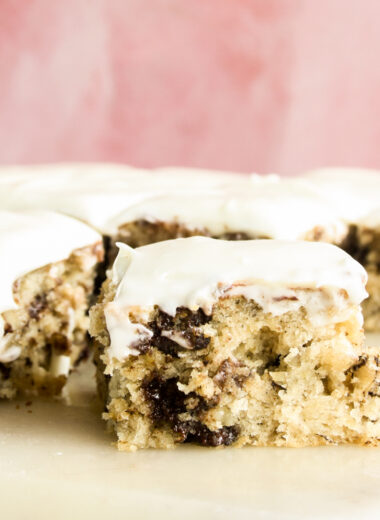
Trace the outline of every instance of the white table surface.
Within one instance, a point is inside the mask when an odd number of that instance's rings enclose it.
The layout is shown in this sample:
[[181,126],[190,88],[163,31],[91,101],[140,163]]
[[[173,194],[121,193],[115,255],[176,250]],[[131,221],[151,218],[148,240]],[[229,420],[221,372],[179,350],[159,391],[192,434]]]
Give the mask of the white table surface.
[[[62,519],[108,519],[115,516],[118,520],[159,519],[261,519],[270,520],[293,519],[374,519],[380,517],[380,448],[330,447],[303,449],[248,448],[206,449],[185,446],[171,451],[142,451],[135,453],[119,453],[111,444],[113,437],[106,433],[96,403],[90,366],[75,376],[71,386],[72,405],[38,400],[0,403],[0,518],[5,520]],[[380,335],[369,337],[371,343],[380,345]]]

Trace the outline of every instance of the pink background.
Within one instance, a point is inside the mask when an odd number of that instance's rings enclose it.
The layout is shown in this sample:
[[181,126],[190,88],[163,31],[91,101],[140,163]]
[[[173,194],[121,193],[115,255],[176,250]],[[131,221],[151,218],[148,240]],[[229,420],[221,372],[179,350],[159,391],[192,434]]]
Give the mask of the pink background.
[[145,166],[177,164],[261,172],[276,171],[288,173],[327,164],[380,167],[380,0],[53,0],[0,0],[0,163],[70,160],[114,160]]

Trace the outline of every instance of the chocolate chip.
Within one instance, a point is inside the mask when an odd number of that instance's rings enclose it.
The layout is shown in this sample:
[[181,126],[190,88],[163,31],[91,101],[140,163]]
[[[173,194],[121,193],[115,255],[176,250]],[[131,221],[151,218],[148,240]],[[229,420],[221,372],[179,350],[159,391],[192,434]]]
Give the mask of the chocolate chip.
[[6,364],[0,363],[0,375],[3,380],[8,380],[11,374],[11,367]]
[[173,428],[175,432],[180,434],[182,442],[189,443],[195,443],[210,447],[215,447],[223,445],[228,446],[234,443],[238,438],[240,431],[239,427],[235,426],[223,427],[216,431],[212,431],[205,425],[197,421],[178,422]]
[[210,337],[205,336],[201,334],[195,332],[191,330],[186,330],[188,331],[185,331],[184,335],[189,342],[189,343],[194,350],[199,350],[207,348],[210,342]]
[[40,314],[47,306],[47,299],[45,294],[41,294],[43,295],[37,295],[32,301],[29,306],[28,310],[29,316],[33,319],[38,319]]
[[343,241],[339,246],[344,250],[360,263],[365,265],[370,249],[368,246],[363,246],[360,242],[358,234],[358,230],[356,226],[350,225],[348,233]]
[[345,373],[347,374],[349,373],[353,374],[355,372],[360,368],[366,364],[368,360],[368,357],[364,355],[363,356],[359,356],[358,361],[348,369],[347,369]]
[[154,339],[154,346],[159,350],[165,354],[169,355],[173,357],[178,357],[178,351],[180,350],[180,346],[175,342],[168,338],[164,336],[156,336]]
[[165,330],[172,329],[174,326],[174,321],[173,317],[169,315],[161,310],[160,310],[156,319],[156,326],[161,330]]
[[177,378],[172,378],[165,381],[158,376],[157,376],[143,383],[143,387],[146,399],[150,402],[152,420],[158,425],[164,421],[175,424],[178,414],[182,413],[186,410],[185,403],[185,394],[180,391],[177,386]]
[[153,334],[152,338],[148,341],[142,342],[135,347],[142,353],[146,353],[151,347],[155,347],[162,352],[173,357],[178,357],[178,353],[185,347],[161,332],[166,331],[173,331],[173,338],[177,333],[186,339],[188,349],[199,350],[207,348],[210,342],[210,338],[200,333],[196,328],[210,321],[211,317],[207,316],[201,308],[194,312],[186,308],[179,307],[174,318],[161,310],[159,311],[155,320],[149,323],[149,327]]
[[13,328],[12,327],[9,323],[5,323],[4,328],[4,334],[12,333],[13,332]]
[[212,319],[211,316],[206,315],[204,311],[200,308],[196,311],[191,311],[188,309],[183,307],[177,308],[176,319],[178,318],[180,323],[179,324],[180,328],[184,329],[190,327],[198,327],[203,325],[207,323]]
[[99,294],[103,283],[106,278],[106,272],[109,266],[112,265],[111,260],[111,237],[104,235],[103,238],[103,244],[104,256],[103,260],[98,263],[95,270],[94,290],[91,299],[90,304],[95,303],[97,298]]
[[71,352],[71,344],[67,337],[62,334],[58,333],[54,333],[49,339],[49,344],[54,352],[58,355],[69,355]]
[[178,416],[186,411],[186,400],[198,397],[199,403],[197,407],[191,412],[198,412],[203,409],[209,409],[217,404],[218,399],[212,400],[208,402],[193,393],[186,395],[178,389],[176,378],[172,378],[165,381],[158,376],[154,376],[153,378],[144,382],[143,387],[145,397],[150,404],[152,421],[158,428],[164,424],[168,424],[179,437],[177,442],[192,442],[200,444],[204,446],[217,446],[224,445],[228,446],[236,441],[240,432],[239,428],[235,426],[223,427],[216,431],[212,431],[205,425],[197,420],[181,421]]

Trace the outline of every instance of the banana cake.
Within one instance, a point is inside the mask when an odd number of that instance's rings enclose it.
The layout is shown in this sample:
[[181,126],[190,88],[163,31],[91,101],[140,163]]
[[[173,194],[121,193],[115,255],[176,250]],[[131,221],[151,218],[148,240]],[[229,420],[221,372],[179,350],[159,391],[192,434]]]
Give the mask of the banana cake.
[[315,242],[271,240],[235,241],[216,240],[208,237],[192,237],[161,242],[134,249],[119,243],[119,253],[104,285],[99,303],[92,308],[90,331],[95,340],[98,384],[105,406],[104,417],[117,436],[119,449],[168,448],[187,442],[208,446],[236,445],[279,446],[311,446],[347,443],[376,445],[380,437],[380,373],[378,352],[365,346],[360,305],[365,296],[366,273],[361,265],[336,246]]
[[367,290],[370,297],[363,302],[363,311],[366,331],[380,331],[380,325],[380,177],[380,172],[368,169],[342,168],[326,168],[309,172],[304,178],[330,206],[335,206],[341,219],[347,226],[347,232],[342,241],[337,243],[364,266],[368,273],[368,279]]
[[365,267],[368,275],[367,289],[369,296],[363,303],[363,312],[365,320],[365,327],[367,331],[378,331],[380,328],[380,210],[376,210],[360,219],[354,224],[351,225],[347,236],[342,247]]
[[59,395],[71,370],[88,353],[88,309],[91,301],[97,269],[103,255],[101,236],[82,222],[59,214],[42,211],[18,212],[0,211],[0,247],[2,252],[0,276],[0,398],[12,398],[18,393]]

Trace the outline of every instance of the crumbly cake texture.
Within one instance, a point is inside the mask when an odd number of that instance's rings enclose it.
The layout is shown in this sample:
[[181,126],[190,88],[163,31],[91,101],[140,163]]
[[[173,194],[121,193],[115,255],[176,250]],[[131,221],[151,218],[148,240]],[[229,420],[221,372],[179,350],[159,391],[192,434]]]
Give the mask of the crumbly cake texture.
[[[117,436],[119,449],[170,448],[187,441],[206,446],[311,446],[347,443],[376,446],[380,437],[380,373],[378,353],[364,346],[360,308],[365,279],[359,265],[337,248],[324,244],[286,245],[294,262],[299,253],[311,259],[317,251],[313,246],[322,246],[317,263],[328,247],[342,255],[331,268],[333,274],[343,276],[336,287],[305,285],[307,276],[295,283],[298,275],[288,270],[290,284],[286,287],[273,277],[267,286],[263,281],[263,263],[256,261],[259,255],[263,261],[268,252],[261,252],[263,241],[229,243],[242,258],[241,269],[246,273],[247,258],[252,261],[252,277],[261,273],[261,280],[233,279],[212,278],[212,266],[209,281],[216,291],[210,293],[204,277],[207,267],[199,267],[196,254],[184,265],[188,249],[179,258],[172,254],[185,242],[212,260],[216,252],[222,261],[223,243],[214,250],[213,240],[199,237],[167,242],[139,249],[126,260],[128,253],[116,260],[113,275],[105,283],[101,302],[92,309],[91,334],[95,337],[98,386],[105,403],[104,417]],[[166,276],[173,276],[180,292],[195,282],[191,299],[178,299],[174,309],[172,292],[169,307],[158,297],[164,288]],[[137,275],[136,261],[145,264],[148,247],[154,270],[145,283]],[[128,289],[136,283],[142,283],[140,297],[133,298]],[[352,282],[342,283],[349,270],[357,286],[356,295],[352,292]],[[170,273],[163,268],[179,261],[178,269]],[[142,301],[141,296],[149,286],[152,297]],[[327,266],[325,272],[317,281],[328,281]],[[199,303],[188,303],[196,293]],[[199,269],[189,270],[189,265],[198,263]],[[283,243],[278,250],[284,252]]]
[[4,263],[0,276],[0,398],[11,398],[18,394],[36,394],[59,395],[72,368],[87,356],[89,347],[88,336],[89,317],[88,311],[94,289],[94,283],[103,255],[103,248],[100,236],[84,224],[68,217],[48,212],[17,213],[0,211],[0,249],[8,253],[3,258]]
[[[14,284],[14,297],[18,304],[17,308],[2,313],[4,324],[4,352],[0,366],[0,398],[12,398],[18,393],[24,394],[59,395],[73,367],[88,356],[89,348],[87,333],[89,324],[88,309],[90,298],[93,290],[96,267],[102,256],[102,248],[100,243],[74,251],[67,260],[45,266],[21,277]],[[16,348],[17,357],[12,359]]]

